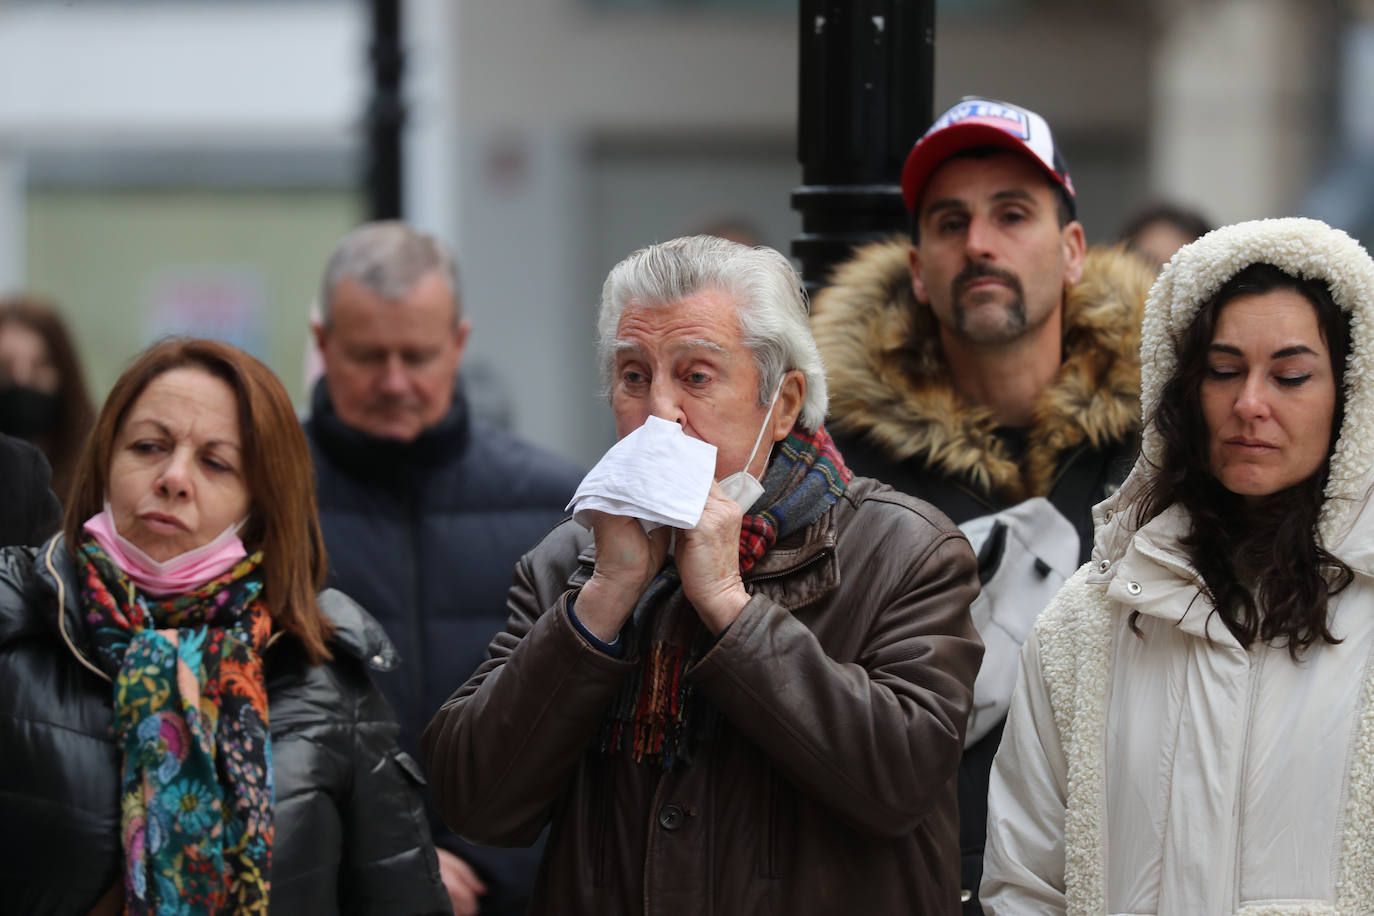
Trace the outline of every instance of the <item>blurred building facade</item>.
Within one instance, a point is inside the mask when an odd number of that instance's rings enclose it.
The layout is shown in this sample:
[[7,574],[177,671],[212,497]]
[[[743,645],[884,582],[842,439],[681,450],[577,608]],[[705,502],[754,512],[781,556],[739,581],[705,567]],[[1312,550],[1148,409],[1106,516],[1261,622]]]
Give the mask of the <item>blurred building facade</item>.
[[[727,216],[747,218],[766,243],[785,250],[800,223],[787,202],[801,175],[795,156],[798,15],[792,0],[404,0],[407,52],[406,214],[456,246],[464,301],[475,326],[468,365],[477,400],[501,406],[518,432],[584,463],[596,458],[612,438],[592,356],[596,298],[607,269],[636,246],[682,234]],[[28,285],[59,300],[71,314],[98,396],[134,351],[162,327],[215,331],[262,354],[292,389],[299,389],[307,311],[323,260],[337,237],[364,215],[358,191],[367,87],[368,7],[355,0],[10,2],[0,8],[0,290]],[[1198,206],[1218,221],[1305,212],[1365,231],[1353,202],[1368,197],[1359,164],[1374,155],[1365,98],[1374,84],[1374,16],[1363,2],[1314,4],[1298,0],[939,0],[936,31],[936,111],[965,93],[1013,99],[1046,115],[1070,161],[1090,239],[1106,240],[1135,205],[1161,195]]]

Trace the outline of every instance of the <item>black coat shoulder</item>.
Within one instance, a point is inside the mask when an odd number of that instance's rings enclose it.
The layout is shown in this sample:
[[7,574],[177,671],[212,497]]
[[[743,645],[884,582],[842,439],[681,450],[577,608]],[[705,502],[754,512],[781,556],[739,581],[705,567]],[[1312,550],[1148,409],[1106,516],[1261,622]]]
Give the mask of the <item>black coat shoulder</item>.
[[51,472],[43,453],[27,442],[0,433],[0,547],[15,545],[37,545],[59,529],[61,518],[60,504],[50,488]]

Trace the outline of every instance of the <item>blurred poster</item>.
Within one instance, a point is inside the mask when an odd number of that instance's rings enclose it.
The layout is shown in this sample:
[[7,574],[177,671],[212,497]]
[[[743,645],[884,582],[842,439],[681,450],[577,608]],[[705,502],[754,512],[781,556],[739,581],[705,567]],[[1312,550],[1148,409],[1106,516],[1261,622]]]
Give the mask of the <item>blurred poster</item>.
[[178,266],[157,271],[149,277],[144,298],[146,336],[149,341],[171,334],[209,338],[232,344],[263,360],[267,359],[268,335],[266,283],[261,272],[248,267],[228,265]]

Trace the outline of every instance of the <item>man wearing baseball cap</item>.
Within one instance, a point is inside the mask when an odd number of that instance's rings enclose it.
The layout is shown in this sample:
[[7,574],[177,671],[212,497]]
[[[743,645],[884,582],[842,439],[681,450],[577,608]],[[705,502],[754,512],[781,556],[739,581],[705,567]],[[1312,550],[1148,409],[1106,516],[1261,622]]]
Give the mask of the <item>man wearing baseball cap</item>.
[[831,394],[828,426],[851,468],[935,504],[963,528],[978,553],[983,592],[971,610],[986,647],[958,776],[965,913],[978,913],[989,770],[1002,730],[1021,647],[1035,617],[1067,576],[1089,557],[1092,545],[1091,507],[1110,493],[1128,470],[1139,423],[1138,322],[1153,274],[1140,260],[1119,250],[1087,250],[1068,167],[1044,118],[1020,105],[967,97],[942,114],[912,148],[901,175],[902,196],[911,215],[910,237],[866,246],[836,272],[813,306],[813,330],[828,372]]

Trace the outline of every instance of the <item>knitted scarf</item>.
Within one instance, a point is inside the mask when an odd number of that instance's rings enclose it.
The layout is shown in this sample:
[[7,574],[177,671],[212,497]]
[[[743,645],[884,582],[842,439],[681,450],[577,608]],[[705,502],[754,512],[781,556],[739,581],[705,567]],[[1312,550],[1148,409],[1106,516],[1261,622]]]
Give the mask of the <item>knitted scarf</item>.
[[[634,762],[655,764],[668,771],[678,763],[689,764],[694,743],[714,726],[716,712],[708,706],[694,702],[693,688],[685,675],[716,641],[682,594],[680,577],[670,558],[639,600],[631,618],[627,638],[638,647],[640,661],[604,717],[599,748],[605,755],[619,752],[628,740]],[[738,558],[741,574],[749,572],[775,542],[816,522],[831,508],[847,488],[851,474],[823,425],[813,435],[796,426],[778,446],[762,481],[765,493],[755,505],[763,508],[743,516]]]
[[156,600],[139,592],[99,546],[87,536],[76,551],[82,609],[97,665],[113,678],[114,735],[121,752],[121,842],[125,859],[125,891],[127,914],[267,914],[273,830],[273,791],[267,700],[260,654],[270,633],[270,620],[262,602],[261,551],[246,557],[225,574],[188,593]]

